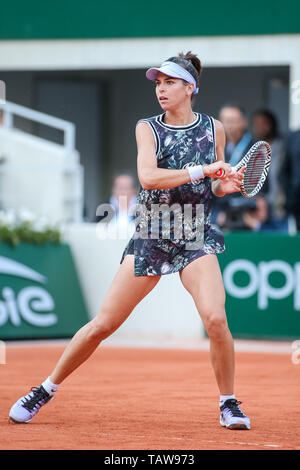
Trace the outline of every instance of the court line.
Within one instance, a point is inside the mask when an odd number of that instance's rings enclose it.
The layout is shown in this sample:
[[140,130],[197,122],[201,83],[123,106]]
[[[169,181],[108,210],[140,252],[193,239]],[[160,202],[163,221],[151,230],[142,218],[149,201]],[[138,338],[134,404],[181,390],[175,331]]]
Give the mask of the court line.
[[[210,343],[208,338],[202,338],[198,341],[191,341],[187,340],[182,342],[169,340],[170,341],[160,340],[154,341],[130,339],[121,339],[110,337],[105,340],[102,344],[102,346],[122,347],[135,348],[133,347],[142,348],[167,349],[200,350],[209,351],[210,347]],[[246,352],[280,354],[291,354],[293,340],[289,341],[276,341],[254,340],[234,339],[235,351],[240,352]]]
[[[198,341],[188,341],[188,340],[180,342],[176,341],[156,340],[157,341],[129,339],[109,338],[103,341],[99,347],[103,348],[103,347],[149,349],[191,350],[196,351],[196,350],[209,351],[209,339],[203,338]],[[294,340],[281,342],[281,341],[247,340],[239,339],[234,339],[235,349],[236,352],[282,354],[292,354],[292,344]],[[70,338],[66,339],[55,339],[33,340],[12,340],[4,341],[6,346],[7,347],[54,346],[65,346],[69,343]]]
[[[280,444],[268,444],[248,442],[238,441],[224,441],[208,440],[192,438],[171,437],[161,436],[155,436],[156,439],[180,440],[181,441],[195,441],[195,439],[198,443],[215,444],[222,445],[227,444],[231,445],[250,446],[262,447],[279,448],[284,447]],[[110,433],[99,433],[99,436],[123,438],[129,439],[133,439],[137,438],[140,439],[144,439],[149,438],[149,436],[139,435],[130,435],[126,434],[126,435]],[[295,448],[298,449],[298,447]]]

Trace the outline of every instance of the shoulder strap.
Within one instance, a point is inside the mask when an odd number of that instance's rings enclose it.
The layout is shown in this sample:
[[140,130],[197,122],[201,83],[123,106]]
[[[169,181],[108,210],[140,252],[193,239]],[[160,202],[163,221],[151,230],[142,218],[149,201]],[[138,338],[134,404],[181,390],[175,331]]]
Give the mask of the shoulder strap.
[[140,122],[144,122],[148,124],[153,134],[155,140],[156,148],[156,156],[157,156],[160,150],[160,140],[159,135],[155,127],[154,123],[156,120],[156,118],[157,116],[149,118],[143,118],[138,121],[137,124]]
[[210,121],[212,134],[214,149],[214,161],[217,161],[216,141],[216,132],[214,118],[210,116],[207,116],[205,115],[209,120]]

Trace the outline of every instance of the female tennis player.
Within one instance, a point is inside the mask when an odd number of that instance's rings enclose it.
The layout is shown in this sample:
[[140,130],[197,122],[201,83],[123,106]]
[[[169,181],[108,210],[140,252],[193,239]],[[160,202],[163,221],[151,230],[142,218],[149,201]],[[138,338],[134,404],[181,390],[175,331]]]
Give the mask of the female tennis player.
[[[197,56],[190,52],[170,58],[159,67],[147,70],[146,77],[156,83],[156,95],[163,112],[158,116],[140,120],[135,127],[138,153],[138,175],[141,186],[139,197],[139,211],[135,233],[124,250],[120,265],[97,316],[78,331],[69,343],[51,374],[39,387],[33,387],[29,393],[21,398],[12,406],[9,416],[15,423],[26,423],[32,420],[41,407],[53,399],[60,385],[72,372],[88,359],[102,341],[114,332],[126,319],[138,303],[155,287],[161,276],[178,272],[183,285],[192,296],[210,340],[211,360],[220,394],[220,424],[231,429],[250,429],[250,420],[241,410],[234,394],[234,344],[227,322],[225,310],[225,295],[222,278],[216,254],[224,251],[224,238],[221,232],[210,225],[210,204],[213,192],[218,197],[239,191],[244,169],[231,174],[231,166],[224,161],[225,134],[221,123],[209,116],[194,112],[192,108],[193,96],[198,93],[198,84],[202,66]],[[171,219],[170,230],[166,237],[164,224],[160,223],[154,229],[150,221],[153,208],[162,207],[191,208],[184,220],[188,221],[181,236],[176,229],[176,213]],[[223,175],[219,179],[213,178],[219,169]]]

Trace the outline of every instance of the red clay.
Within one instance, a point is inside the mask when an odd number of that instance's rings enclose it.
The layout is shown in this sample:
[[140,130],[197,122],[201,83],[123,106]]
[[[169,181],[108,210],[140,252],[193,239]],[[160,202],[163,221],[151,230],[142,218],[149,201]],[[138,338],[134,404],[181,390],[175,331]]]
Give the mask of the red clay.
[[41,449],[170,450],[235,449],[273,450],[300,449],[299,399],[300,381],[300,365],[294,365],[289,354],[236,353],[236,397],[243,402],[242,409],[251,419],[253,428],[249,431],[230,431],[219,426],[218,391],[207,351],[167,350],[100,347],[93,356],[64,382],[53,401],[42,409],[31,423],[18,425],[7,422],[10,406],[21,396],[29,392],[30,387],[39,385],[49,374],[65,346],[40,346],[9,346],[7,350],[6,365],[0,365],[2,387],[1,394],[1,432],[0,449]]

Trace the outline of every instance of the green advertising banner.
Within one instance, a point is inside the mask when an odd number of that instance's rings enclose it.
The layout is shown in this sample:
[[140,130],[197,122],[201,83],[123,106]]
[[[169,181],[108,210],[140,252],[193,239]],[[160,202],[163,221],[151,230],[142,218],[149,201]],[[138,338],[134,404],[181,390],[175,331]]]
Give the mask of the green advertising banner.
[[94,38],[177,37],[245,35],[276,34],[294,34],[300,32],[299,19],[299,0],[286,0],[283,5],[281,0],[253,0],[249,2],[215,0],[213,4],[209,2],[192,1],[188,4],[189,10],[185,10],[185,5],[179,0],[168,2],[145,2],[138,0],[116,0],[112,3],[96,0],[70,0],[66,1],[54,0],[50,2],[37,0],[15,0],[11,2],[1,2],[0,29],[0,39],[4,40],[41,39],[83,39]]
[[78,329],[89,320],[87,311],[71,252],[70,247],[66,244],[57,245],[49,243],[44,245],[22,244],[15,248],[6,243],[0,243],[0,339],[21,339],[64,338],[73,336]]
[[300,236],[290,236],[275,234],[232,233],[225,236],[226,252],[218,256],[223,276],[226,293],[226,309],[229,326],[234,337],[239,338],[294,339],[300,339]]

